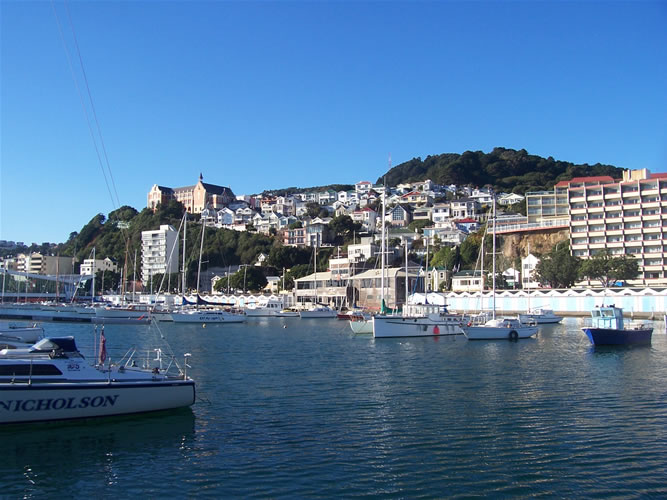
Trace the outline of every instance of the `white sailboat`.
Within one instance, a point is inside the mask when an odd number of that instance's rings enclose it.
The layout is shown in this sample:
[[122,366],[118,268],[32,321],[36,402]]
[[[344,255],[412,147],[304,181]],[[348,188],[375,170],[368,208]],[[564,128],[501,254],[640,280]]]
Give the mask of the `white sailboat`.
[[495,340],[502,339],[517,340],[521,338],[528,338],[536,335],[538,330],[537,326],[523,324],[516,318],[496,318],[496,237],[495,231],[496,221],[496,204],[494,195],[493,216],[493,232],[492,301],[492,319],[481,325],[464,325],[462,329],[468,340]]
[[[541,307],[531,308],[530,303],[532,292],[532,287],[528,286],[528,290],[527,299],[528,303],[527,312],[519,314],[519,320],[525,324],[555,324],[562,321],[563,317],[555,314],[552,309],[545,308]],[[527,248],[528,255],[530,255],[530,244]]]
[[[445,335],[459,335],[463,333],[461,326],[464,320],[461,315],[449,313],[444,305],[424,303],[409,303],[408,286],[408,280],[409,276],[408,267],[407,242],[406,241],[405,254],[405,302],[401,314],[386,314],[376,315],[373,319],[373,333],[375,338],[408,337],[440,336]],[[426,280],[424,281],[424,296],[427,297]],[[426,267],[428,269],[428,256]]]
[[[184,306],[177,310],[172,311],[170,314],[171,320],[175,323],[197,323],[201,324],[216,323],[240,323],[245,322],[246,318],[245,314],[234,313],[213,307],[209,306],[205,308],[197,305],[191,306]],[[199,301],[199,287],[200,281],[201,263],[205,230],[205,221],[202,219],[202,232],[200,246],[197,280],[196,296]],[[183,266],[183,285],[185,290],[185,263]]]

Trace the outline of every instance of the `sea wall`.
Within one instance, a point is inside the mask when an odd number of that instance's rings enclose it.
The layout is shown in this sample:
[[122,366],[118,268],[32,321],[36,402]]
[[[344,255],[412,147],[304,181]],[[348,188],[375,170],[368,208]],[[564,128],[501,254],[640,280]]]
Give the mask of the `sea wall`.
[[[604,304],[613,304],[624,309],[624,314],[631,317],[656,319],[661,318],[667,311],[667,288],[646,288],[617,287],[608,289],[585,288],[536,290],[529,292],[525,290],[500,290],[496,292],[495,305],[498,314],[514,314],[538,307],[553,309],[557,314],[575,316],[589,316],[591,309]],[[453,292],[443,293],[450,311],[467,312],[492,309],[493,295],[489,290],[483,293]]]

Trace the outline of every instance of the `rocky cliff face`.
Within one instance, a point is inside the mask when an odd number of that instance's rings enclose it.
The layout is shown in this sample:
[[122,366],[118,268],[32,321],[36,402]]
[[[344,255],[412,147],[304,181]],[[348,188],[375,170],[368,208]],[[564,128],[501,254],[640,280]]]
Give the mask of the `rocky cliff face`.
[[539,257],[550,252],[556,244],[562,241],[569,241],[569,229],[555,229],[536,232],[528,232],[515,233],[504,235],[497,235],[498,261],[506,267],[515,267],[520,265],[520,258],[528,256],[528,246],[530,246],[530,253]]

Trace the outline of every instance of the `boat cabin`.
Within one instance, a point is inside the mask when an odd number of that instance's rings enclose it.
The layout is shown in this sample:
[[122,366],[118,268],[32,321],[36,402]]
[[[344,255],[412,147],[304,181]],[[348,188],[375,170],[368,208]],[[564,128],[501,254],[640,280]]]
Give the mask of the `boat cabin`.
[[592,328],[615,329],[623,329],[624,327],[623,312],[621,308],[612,305],[608,306],[603,306],[597,307],[591,311],[592,319]]

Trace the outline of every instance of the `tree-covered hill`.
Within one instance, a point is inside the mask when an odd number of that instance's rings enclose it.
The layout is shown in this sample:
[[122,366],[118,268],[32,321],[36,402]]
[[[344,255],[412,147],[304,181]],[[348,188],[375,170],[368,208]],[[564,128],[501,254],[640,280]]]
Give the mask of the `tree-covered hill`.
[[[177,230],[181,230],[182,218],[185,209],[181,203],[173,200],[163,206],[159,205],[156,211],[146,208],[139,212],[130,206],[124,206],[112,212],[106,217],[102,214],[97,214],[78,232],[71,233],[67,242],[54,248],[53,253],[65,256],[75,256],[78,263],[91,256],[92,247],[96,249],[97,258],[111,257],[122,268],[127,263],[128,274],[134,267],[134,255],[141,261],[141,231],[155,230],[165,223],[171,225]],[[206,228],[202,252],[202,260],[209,267],[217,266],[224,267],[254,262],[259,253],[268,254],[277,243],[272,237],[252,232],[239,232],[230,230]],[[190,281],[194,281],[198,265],[202,227],[196,216],[194,221],[190,219],[187,228],[186,264]],[[141,268],[138,261],[137,269]]]
[[[478,151],[467,151],[462,154],[448,153],[426,157],[426,159],[416,158],[396,166],[389,170],[384,177],[384,182],[389,186],[429,179],[439,185],[469,185],[481,187],[489,185],[500,191],[519,193],[550,189],[558,182],[576,177],[608,175],[617,178],[621,178],[623,169],[609,165],[597,164],[593,165],[572,163],[528,154],[526,150],[517,150],[502,148],[496,148],[489,153]],[[376,183],[383,183],[382,175]]]

